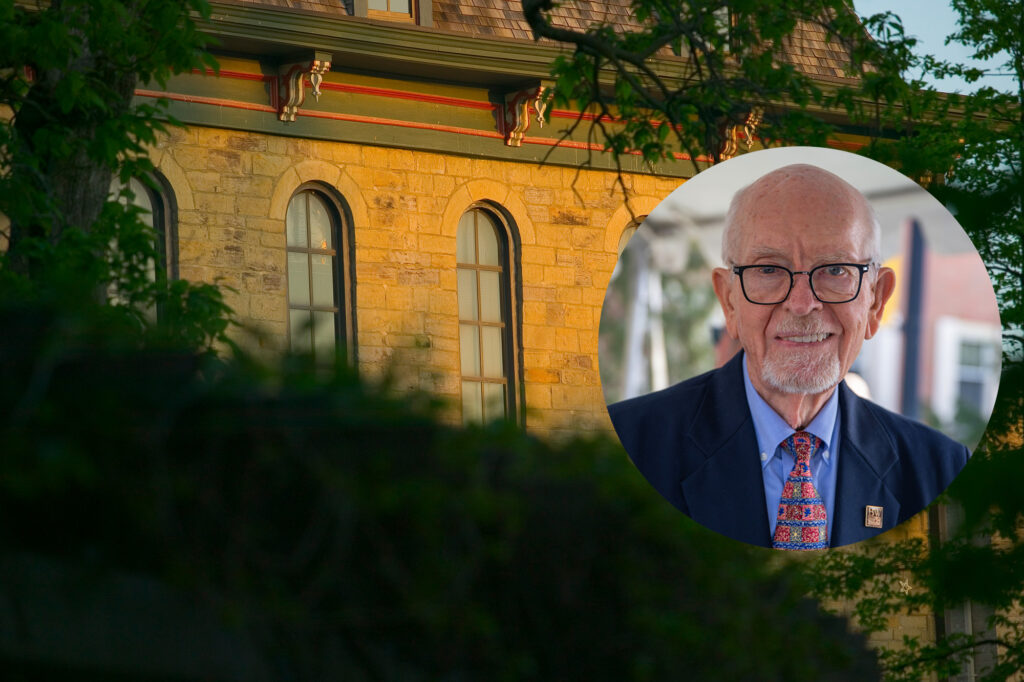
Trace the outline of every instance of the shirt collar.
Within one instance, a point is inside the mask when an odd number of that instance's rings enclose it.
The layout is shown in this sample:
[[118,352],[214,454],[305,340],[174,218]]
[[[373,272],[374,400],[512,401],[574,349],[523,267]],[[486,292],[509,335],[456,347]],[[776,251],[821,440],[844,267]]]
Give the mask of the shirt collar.
[[[743,357],[743,374],[746,397],[753,421],[759,449],[762,468],[773,458],[780,443],[795,432],[755,390],[749,377],[746,352]],[[832,394],[805,429],[823,441],[824,446],[820,451],[826,465],[831,465],[831,446],[838,409],[838,392],[834,388]]]

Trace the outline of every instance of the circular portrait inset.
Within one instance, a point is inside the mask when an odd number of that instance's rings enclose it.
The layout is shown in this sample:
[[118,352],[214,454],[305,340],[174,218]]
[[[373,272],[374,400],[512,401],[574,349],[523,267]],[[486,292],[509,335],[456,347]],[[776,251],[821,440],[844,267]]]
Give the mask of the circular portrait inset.
[[998,386],[1001,356],[1001,328],[995,295],[980,256],[951,214],[922,188],[889,167],[856,155],[829,149],[795,147],[752,152],[711,168],[688,180],[653,210],[624,247],[604,301],[600,331],[600,371],[610,417],[622,444],[641,473],[673,505],[707,528],[753,545],[798,550],[834,547],[861,541],[892,528],[921,511],[946,488],[965,465],[991,414]]

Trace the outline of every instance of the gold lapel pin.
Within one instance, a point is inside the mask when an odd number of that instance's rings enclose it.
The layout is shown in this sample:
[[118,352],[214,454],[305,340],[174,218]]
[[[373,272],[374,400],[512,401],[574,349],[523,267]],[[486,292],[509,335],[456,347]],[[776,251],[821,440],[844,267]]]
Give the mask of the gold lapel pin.
[[865,508],[865,526],[871,528],[882,528],[883,518],[883,507],[868,505]]

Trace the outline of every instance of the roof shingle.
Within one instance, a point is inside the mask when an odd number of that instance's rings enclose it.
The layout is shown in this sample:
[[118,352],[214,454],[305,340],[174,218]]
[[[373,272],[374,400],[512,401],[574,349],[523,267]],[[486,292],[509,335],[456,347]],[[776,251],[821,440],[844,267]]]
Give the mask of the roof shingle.
[[[516,40],[533,41],[532,32],[523,17],[521,0],[432,0],[433,27],[438,30],[471,35],[485,35]],[[788,61],[809,74],[845,78],[845,68],[850,62],[849,56],[836,40],[829,41],[824,28],[805,22],[799,22],[785,43]],[[631,0],[569,0],[548,14],[553,26],[582,31],[598,23],[609,23],[626,28],[639,27],[631,10]],[[235,0],[242,4],[292,8],[344,15],[352,15],[352,0]]]

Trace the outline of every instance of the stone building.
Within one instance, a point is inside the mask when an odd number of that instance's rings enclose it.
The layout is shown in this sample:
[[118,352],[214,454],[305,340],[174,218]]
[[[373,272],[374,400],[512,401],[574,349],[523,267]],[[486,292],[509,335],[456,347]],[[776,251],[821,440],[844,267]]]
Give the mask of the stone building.
[[[637,157],[624,159],[624,195],[611,160],[581,134],[557,144],[576,112],[538,108],[558,47],[533,41],[517,3],[476,0],[472,2],[353,2],[251,0],[215,3],[208,30],[218,41],[219,73],[195,73],[174,77],[164,92],[139,90],[140,98],[166,97],[187,128],[173,130],[152,156],[167,194],[150,199],[162,203],[171,276],[226,284],[228,302],[268,349],[309,348],[321,356],[340,344],[364,373],[392,372],[402,387],[424,389],[451,400],[454,421],[507,415],[539,434],[608,427],[597,369],[597,329],[601,306],[623,234],[694,171],[694,164],[682,162],[645,170]],[[826,81],[842,74],[842,63],[824,39],[807,28],[795,43],[807,48],[793,60]],[[622,3],[576,3],[557,15],[564,26],[586,26],[593,20],[625,17]]]
[[[265,350],[310,349],[319,357],[343,350],[366,376],[391,372],[400,388],[427,390],[450,401],[453,422],[508,416],[538,435],[554,436],[609,427],[597,368],[598,324],[605,293],[624,235],[704,161],[644,168],[638,158],[624,160],[623,193],[612,161],[582,135],[558,140],[577,114],[541,105],[557,46],[534,42],[517,3],[492,0],[215,0],[206,31],[218,40],[219,72],[174,76],[164,91],[140,90],[137,97],[170,99],[170,112],[188,126],[171,131],[152,153],[162,191],[146,196],[164,236],[170,276],[226,285],[226,299]],[[843,62],[823,35],[805,27],[797,32],[791,61],[826,84],[843,78]],[[594,20],[625,17],[626,3],[578,3],[563,8],[555,18],[565,26],[584,27]],[[935,638],[935,616],[907,615],[893,618],[892,629],[874,640],[879,646],[900,642],[904,634]],[[898,533],[927,534],[927,518],[920,515]],[[836,148],[857,148],[860,138],[853,133],[834,138]]]

